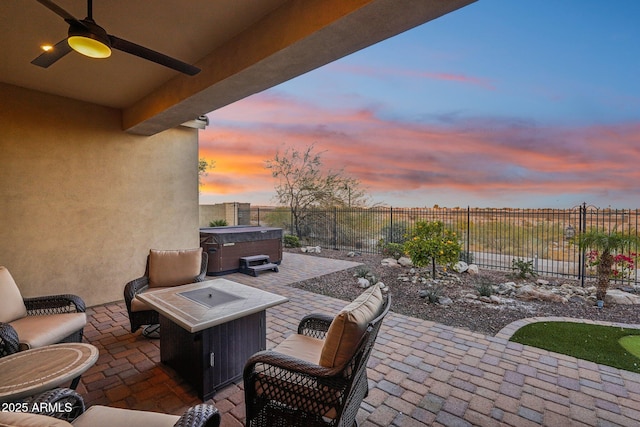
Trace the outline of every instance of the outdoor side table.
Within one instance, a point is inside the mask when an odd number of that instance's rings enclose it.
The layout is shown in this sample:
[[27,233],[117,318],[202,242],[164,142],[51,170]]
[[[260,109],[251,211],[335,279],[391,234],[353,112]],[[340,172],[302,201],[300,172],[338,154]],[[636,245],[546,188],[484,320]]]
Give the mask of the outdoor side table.
[[61,343],[23,351],[0,358],[0,402],[14,401],[46,391],[70,382],[76,385],[80,375],[94,365],[98,357],[98,349],[93,345],[82,343]]

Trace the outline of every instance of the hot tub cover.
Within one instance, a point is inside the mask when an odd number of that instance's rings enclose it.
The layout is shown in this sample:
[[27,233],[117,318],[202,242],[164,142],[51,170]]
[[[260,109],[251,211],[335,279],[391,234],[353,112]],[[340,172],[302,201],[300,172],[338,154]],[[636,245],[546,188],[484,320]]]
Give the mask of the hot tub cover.
[[219,244],[249,242],[252,241],[278,239],[282,239],[283,235],[283,230],[279,228],[255,226],[232,226],[230,227],[212,227],[200,228],[200,233],[201,237],[209,236],[210,243],[214,242]]

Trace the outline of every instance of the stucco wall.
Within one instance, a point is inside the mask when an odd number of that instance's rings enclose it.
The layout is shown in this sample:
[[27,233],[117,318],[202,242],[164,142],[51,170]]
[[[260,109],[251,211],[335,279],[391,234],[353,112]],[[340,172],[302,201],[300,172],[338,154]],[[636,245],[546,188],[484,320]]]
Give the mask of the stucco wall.
[[199,223],[200,227],[209,227],[212,221],[223,219],[226,220],[229,226],[242,225],[250,225],[250,204],[233,202],[234,203],[224,203],[209,205],[199,205]]
[[0,264],[8,267],[25,297],[69,292],[80,295],[89,306],[122,299],[124,283],[144,274],[146,256],[150,248],[189,248],[198,246],[197,130],[185,128],[172,129],[150,137],[131,135],[121,131],[121,115],[119,111],[11,86],[0,83],[0,231]]

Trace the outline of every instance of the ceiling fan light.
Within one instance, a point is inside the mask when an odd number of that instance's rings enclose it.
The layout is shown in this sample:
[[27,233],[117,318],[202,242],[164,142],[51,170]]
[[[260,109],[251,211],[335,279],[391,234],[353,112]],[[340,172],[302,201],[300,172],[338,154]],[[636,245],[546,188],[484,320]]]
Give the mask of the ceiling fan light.
[[75,51],[89,57],[96,58],[108,58],[111,54],[111,50],[109,46],[98,40],[87,36],[91,36],[91,33],[86,36],[70,36],[68,39],[68,43]]
[[86,56],[93,58],[108,58],[111,54],[110,42],[106,31],[95,23],[92,19],[88,18],[81,21],[82,26],[72,24],[69,28],[67,42],[72,49]]

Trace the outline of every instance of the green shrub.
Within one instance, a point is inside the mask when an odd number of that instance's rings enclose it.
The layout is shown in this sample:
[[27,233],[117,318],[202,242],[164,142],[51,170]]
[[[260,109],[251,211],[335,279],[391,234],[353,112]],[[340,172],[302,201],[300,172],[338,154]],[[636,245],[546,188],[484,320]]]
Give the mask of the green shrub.
[[300,247],[301,245],[300,241],[298,237],[294,235],[285,235],[284,238],[284,243],[285,247]]
[[404,249],[404,245],[399,243],[389,242],[385,242],[382,238],[379,242],[380,249],[383,255],[392,257],[396,259],[396,260],[403,256],[405,252]]
[[361,266],[357,267],[354,273],[354,277],[361,278],[366,278],[370,275],[370,271],[368,267],[364,266]]
[[478,292],[480,296],[490,297],[494,292],[493,286],[491,282],[489,280],[485,279],[483,280],[482,280],[477,284],[475,288],[477,292]]
[[441,285],[436,285],[425,288],[421,293],[422,296],[427,299],[429,303],[433,304],[437,304],[439,301],[439,299],[442,294],[443,289]]
[[533,261],[526,261],[521,258],[514,258],[512,261],[512,265],[511,269],[518,278],[525,279],[529,276],[532,277],[538,276],[533,266]]
[[211,221],[209,224],[210,228],[211,227],[228,226],[228,222],[224,219],[216,219],[218,220]]

